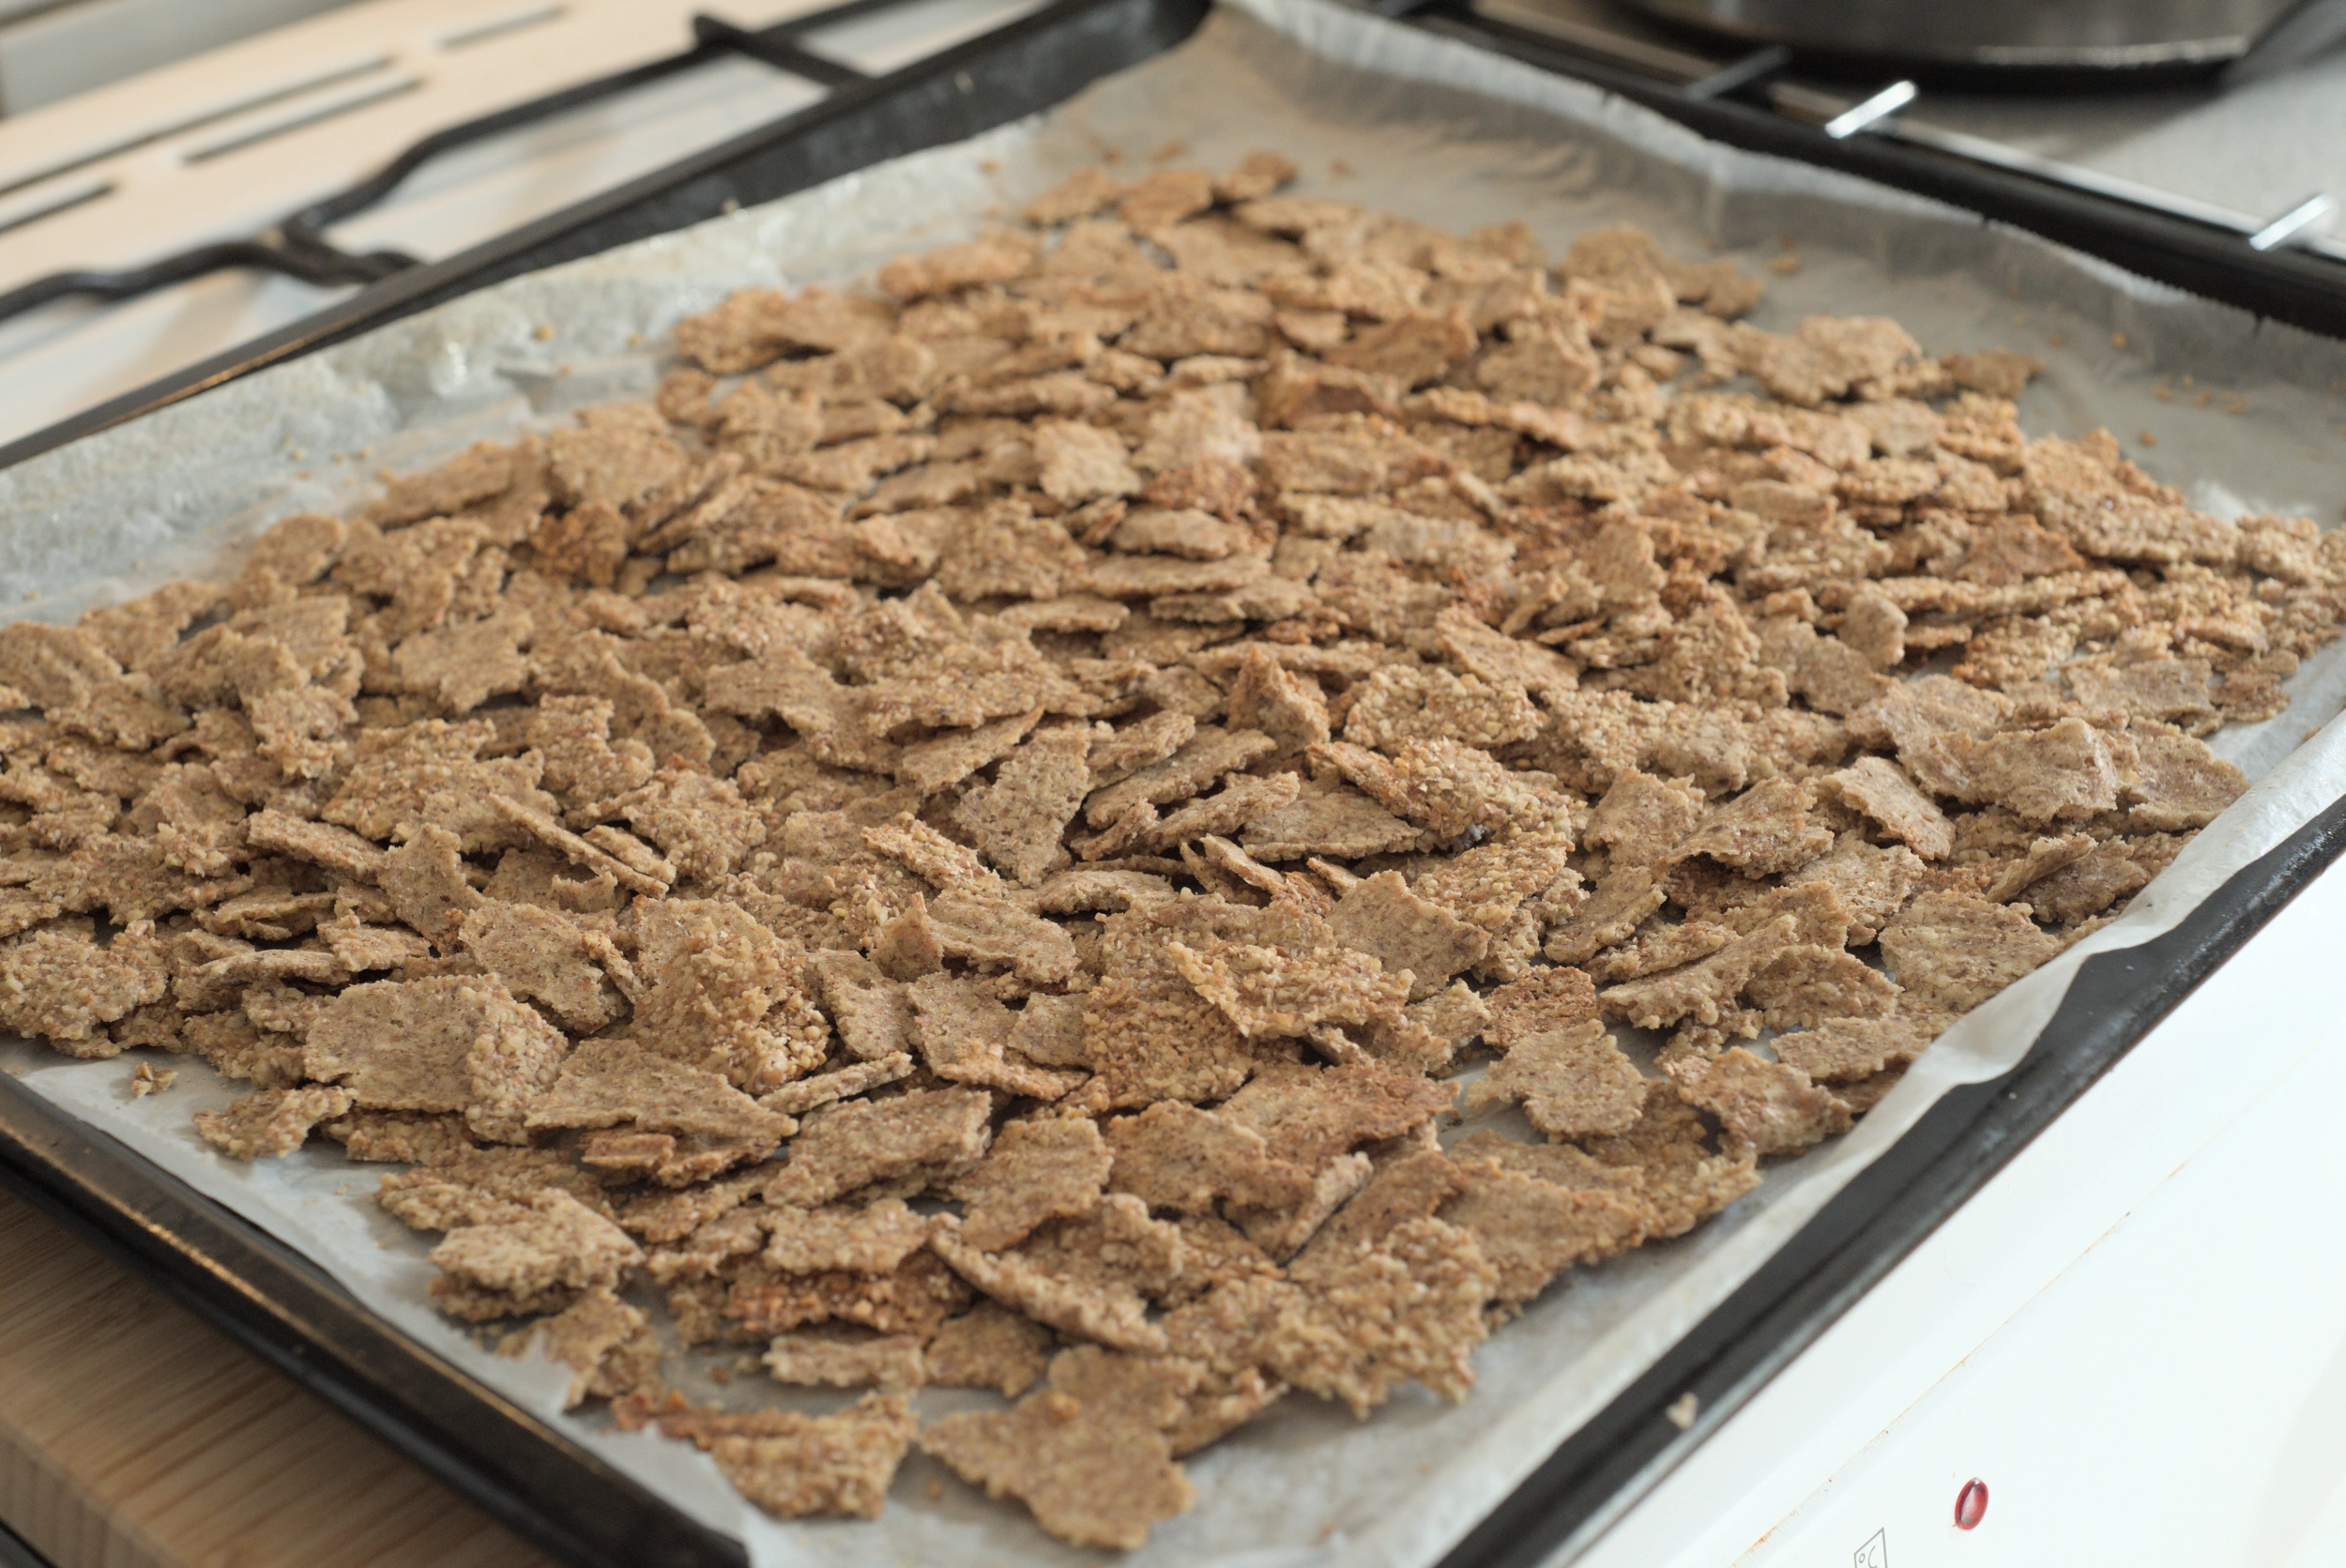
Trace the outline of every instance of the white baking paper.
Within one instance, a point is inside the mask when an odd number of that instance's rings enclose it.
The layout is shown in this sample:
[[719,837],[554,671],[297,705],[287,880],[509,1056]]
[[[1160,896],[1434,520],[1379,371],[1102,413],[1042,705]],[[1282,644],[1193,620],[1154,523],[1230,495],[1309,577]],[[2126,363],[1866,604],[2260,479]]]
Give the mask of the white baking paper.
[[[653,386],[662,337],[677,319],[747,283],[847,282],[901,250],[954,240],[1111,147],[1134,169],[1158,159],[1225,168],[1257,145],[1299,157],[1304,191],[1348,197],[1455,228],[1521,219],[1557,252],[1584,229],[1631,220],[1681,253],[1732,252],[1753,268],[1797,254],[1756,320],[1779,329],[1814,312],[1894,314],[1934,351],[2016,346],[2049,362],[2022,412],[2034,433],[2111,428],[2148,469],[2212,510],[2336,516],[2343,487],[2333,466],[2346,363],[2341,345],[2214,306],[1953,210],[1826,172],[1725,148],[1591,88],[1317,0],[1231,0],[1190,42],[1037,118],[859,174],[786,200],[501,285],[0,473],[0,601],[57,620],[183,574],[224,575],[253,531],[293,510],[349,507],[371,493],[376,469],[411,470],[483,436],[558,423],[569,409]],[[1427,1564],[1732,1289],[1950,1086],[2000,1073],[2033,1042],[2085,954],[2146,940],[2346,788],[2346,730],[2327,722],[2346,700],[2346,657],[2333,649],[2299,672],[2290,712],[2217,740],[2258,782],[2111,925],[1963,1019],[1850,1136],[1773,1167],[1758,1191],[1683,1240],[1620,1257],[1551,1291],[1478,1353],[1479,1390],[1462,1408],[1409,1389],[1364,1423],[1301,1395],[1189,1462],[1197,1505],[1159,1529],[1135,1563],[1245,1568]],[[882,1522],[779,1524],[744,1506],[691,1449],[555,1410],[553,1368],[493,1358],[426,1306],[427,1244],[368,1201],[381,1172],[319,1149],[252,1165],[222,1160],[191,1134],[190,1114],[242,1091],[187,1061],[169,1093],[130,1100],[129,1060],[77,1063],[14,1042],[0,1058],[26,1086],[255,1221],[322,1265],[360,1301],[435,1352],[568,1429],[693,1514],[745,1541],[759,1565],[1093,1563],[916,1455],[906,1465]],[[935,1390],[920,1396],[923,1418],[994,1403],[990,1395]],[[758,1397],[822,1409],[843,1401],[761,1383]]]

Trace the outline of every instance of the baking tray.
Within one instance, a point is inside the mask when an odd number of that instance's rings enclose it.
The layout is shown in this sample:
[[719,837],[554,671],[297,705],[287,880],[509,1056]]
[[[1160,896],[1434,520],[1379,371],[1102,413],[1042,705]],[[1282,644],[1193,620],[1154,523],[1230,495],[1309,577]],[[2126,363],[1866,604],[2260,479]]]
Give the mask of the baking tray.
[[[1538,1561],[1595,1530],[1759,1388],[2346,847],[2346,806],[2332,805],[2285,843],[2228,880],[2173,931],[2145,946],[2090,958],[2033,1051],[2003,1078],[1953,1090],[1641,1378],[1584,1425],[1447,1556],[1451,1567]],[[734,1562],[742,1553],[536,1418],[389,1329],[291,1250],[115,1142],[0,1077],[0,1174],[553,1553],[580,1563]],[[0,465],[506,278],[792,192],[907,151],[961,139],[1065,99],[1089,83],[1181,41],[1208,8],[1183,0],[1066,0],[1016,24],[450,260],[387,282],[312,319],[1,451]],[[2217,295],[2237,303],[2292,299],[2292,270],[2234,243]],[[2064,221],[2120,250],[2126,238],[2095,229],[2092,201],[2079,200]],[[1683,1432],[1662,1410],[1691,1391],[1702,1414]],[[2331,316],[2346,325],[2346,304],[2327,279]]]

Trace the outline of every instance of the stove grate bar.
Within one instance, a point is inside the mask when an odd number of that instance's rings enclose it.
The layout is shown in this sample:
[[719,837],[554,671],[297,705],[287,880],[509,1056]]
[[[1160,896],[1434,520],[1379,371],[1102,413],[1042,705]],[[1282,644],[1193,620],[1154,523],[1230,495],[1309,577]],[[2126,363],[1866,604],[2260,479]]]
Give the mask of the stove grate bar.
[[[202,245],[137,267],[112,270],[78,269],[44,276],[0,294],[0,322],[70,297],[119,302],[218,271],[239,267],[273,273],[320,286],[364,285],[417,265],[419,259],[396,250],[350,254],[328,240],[326,230],[379,204],[423,165],[452,150],[620,94],[726,54],[739,54],[832,90],[867,82],[865,73],[797,42],[800,36],[823,26],[909,4],[917,0],[848,0],[762,29],[745,29],[713,16],[695,15],[692,48],[443,129],[419,140],[363,181],[293,213],[273,230],[252,238]],[[556,14],[558,8],[545,8],[493,23],[489,31],[510,31]],[[17,223],[58,209],[53,200],[34,213],[13,215]],[[457,41],[473,41],[487,32],[478,30]],[[100,193],[81,192],[69,206]],[[274,134],[289,127],[273,126],[260,134]]]

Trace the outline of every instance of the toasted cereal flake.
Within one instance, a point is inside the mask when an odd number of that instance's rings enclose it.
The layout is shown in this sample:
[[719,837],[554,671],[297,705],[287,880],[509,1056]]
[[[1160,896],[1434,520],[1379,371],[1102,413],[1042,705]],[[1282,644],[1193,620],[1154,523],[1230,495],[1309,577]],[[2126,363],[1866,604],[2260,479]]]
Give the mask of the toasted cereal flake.
[[1522,1039],[1467,1090],[1462,1108],[1470,1115],[1496,1104],[1520,1103],[1534,1126],[1557,1138],[1623,1133],[1637,1120],[1643,1100],[1644,1079],[1613,1042],[1600,1020],[1592,1020],[1534,1033]]
[[1668,1063],[1667,1069],[1688,1102],[1716,1115],[1730,1135],[1749,1143],[1761,1155],[1796,1153],[1831,1135],[1848,1131],[1852,1123],[1848,1105],[1828,1091],[1814,1085],[1805,1072],[1735,1047],[1714,1060],[1688,1056]]
[[966,1205],[960,1237],[967,1244],[986,1252],[999,1252],[1017,1243],[1049,1218],[1081,1216],[1093,1209],[1109,1176],[1112,1157],[1097,1125],[1089,1119],[1054,1118],[1013,1121],[1004,1126],[978,1166],[953,1182],[951,1192]]
[[1901,989],[1919,999],[1959,1012],[1975,1006],[2061,951],[2063,941],[2037,929],[2027,905],[1999,905],[1964,892],[1925,892],[1883,928],[1880,938],[1882,953]]
[[[1683,1234],[1702,1219],[1737,1199],[1758,1183],[1755,1151],[1747,1146],[1714,1152],[1700,1115],[1682,1100],[1673,1078],[1647,1082],[1645,1107],[1637,1125],[1622,1134],[1583,1140],[1583,1147],[1600,1165],[1636,1174],[1638,1183],[1622,1193],[1625,1199],[1645,1208],[1649,1239],[1667,1240]],[[1553,1174],[1543,1168],[1541,1178],[1553,1180]]]
[[1059,1099],[1081,1084],[1082,1074],[1050,1072],[1012,1056],[1006,1050],[1016,1020],[994,996],[990,986],[973,977],[953,975],[939,971],[912,983],[909,994],[918,1017],[915,1033],[924,1061],[932,1072],[949,1081],[985,1086],[1046,1101]]
[[1449,1087],[1367,1062],[1327,1068],[1287,1062],[1265,1069],[1256,1079],[1224,1103],[1216,1114],[1262,1134],[1272,1156],[1312,1170],[1359,1144],[1409,1135],[1426,1126],[1437,1113],[1448,1109],[1455,1091]]
[[485,1010],[480,1028],[466,1050],[464,1065],[469,1089],[464,1114],[476,1135],[492,1142],[519,1144],[528,1142],[526,1118],[530,1108],[551,1089],[571,1043],[537,1012],[501,994],[496,1004]]
[[891,1273],[872,1274],[835,1271],[808,1274],[777,1273],[761,1268],[746,1269],[724,1285],[722,1314],[742,1334],[763,1339],[811,1323],[830,1321],[859,1325],[884,1334],[907,1333],[924,1340],[943,1319],[967,1308],[974,1296],[968,1286],[931,1251],[915,1251]]
[[431,961],[431,944],[409,930],[396,926],[379,926],[361,923],[355,916],[319,921],[315,933],[336,963],[352,974],[387,969],[402,969]]
[[874,1088],[910,1076],[915,1065],[910,1054],[897,1054],[862,1061],[789,1083],[759,1098],[758,1104],[769,1110],[793,1116],[861,1094]]
[[1638,925],[1667,901],[1667,894],[1657,883],[1652,867],[1629,865],[1608,870],[1570,919],[1554,932],[1543,951],[1560,965],[1586,964],[1594,954],[1629,937]]
[[[1094,790],[1085,804],[1086,821],[1098,828],[1120,818],[1136,804],[1165,805],[1189,799],[1224,775],[1250,767],[1273,753],[1276,744],[1259,731],[1228,731],[1213,726],[1201,726],[1162,761],[1138,766],[1116,783]],[[1157,740],[1175,732],[1169,727],[1158,733]],[[1109,761],[1120,761],[1112,743]]]
[[1577,968],[1561,967],[1540,970],[1492,991],[1485,997],[1491,1017],[1485,1038],[1502,1056],[1531,1037],[1569,1029],[1595,1019],[1599,1014],[1595,988],[1589,976]]
[[175,1070],[157,1070],[151,1062],[142,1061],[135,1066],[129,1087],[132,1098],[145,1098],[150,1094],[163,1092],[172,1087],[178,1075]]
[[617,883],[638,893],[657,896],[666,892],[673,879],[656,874],[664,867],[655,863],[647,869],[565,829],[554,815],[525,801],[498,796],[489,802],[498,815],[588,871],[612,876]]
[[387,860],[384,850],[346,829],[322,822],[305,820],[265,809],[251,815],[245,822],[246,842],[252,849],[268,851],[313,863],[357,880],[373,882]]
[[1813,1027],[1830,1018],[1875,1017],[1886,1014],[1895,1003],[1898,988],[1884,976],[1839,948],[1797,943],[1783,949],[1744,985],[1745,996],[1761,1011],[1767,1028],[1781,1030]]
[[1343,726],[1346,740],[1373,749],[1394,751],[1404,740],[1445,740],[1483,749],[1532,738],[1539,734],[1544,720],[1519,683],[1491,684],[1473,675],[1461,677],[1441,668],[1392,664],[1376,670],[1358,693]]
[[1045,1375],[1054,1340],[1048,1329],[989,1301],[982,1301],[972,1310],[941,1324],[924,1349],[929,1382],[945,1387],[991,1388],[1014,1400]]
[[1942,811],[1892,763],[1878,756],[1866,756],[1828,778],[1843,801],[1874,821],[1889,836],[1906,844],[1925,860],[1944,860],[1954,849],[1954,829]]
[[1573,895],[1580,878],[1566,863],[1574,845],[1571,833],[1558,823],[1474,846],[1424,870],[1411,882],[1412,892],[1494,934],[1516,917],[1527,901]]
[[303,1068],[312,1078],[340,1082],[364,1108],[443,1113],[464,1111],[475,1097],[466,1064],[473,1044],[497,1027],[545,1029],[542,1020],[514,1000],[492,976],[449,976],[408,982],[384,981],[351,986],[336,997],[315,1018],[302,1050]]
[[1282,1313],[1266,1347],[1271,1369],[1299,1389],[1345,1400],[1358,1417],[1386,1399],[1398,1383],[1414,1379],[1455,1402],[1463,1400],[1472,1382],[1470,1353],[1488,1334],[1483,1311],[1498,1286],[1498,1270],[1484,1257],[1470,1232],[1434,1218],[1410,1220],[1315,1280],[1301,1309]]
[[[960,1239],[957,1219],[939,1215],[930,1240],[930,1249],[965,1280],[998,1302],[1069,1335],[1124,1349],[1159,1352],[1165,1347],[1163,1331],[1146,1318],[1146,1300],[1131,1283],[1096,1267],[1062,1273],[1049,1265],[1070,1261],[1055,1253],[1037,1259],[1030,1252],[985,1253]],[[1179,1258],[1179,1231],[1147,1218],[1145,1207],[1128,1195],[1114,1195],[1101,1200],[1096,1212],[1105,1213],[1123,1243],[1115,1250],[1129,1256],[1135,1252],[1135,1241],[1155,1241],[1150,1226],[1169,1240],[1158,1243],[1169,1272]]]
[[1390,762],[1358,747],[1336,742],[1310,749],[1316,767],[1322,758],[1389,810],[1440,838],[1451,838],[1478,827],[1496,832],[1533,830],[1559,815],[1564,802],[1550,790],[1505,767],[1485,751],[1447,738],[1401,741]]
[[926,1379],[921,1342],[910,1335],[852,1336],[841,1331],[817,1329],[777,1336],[761,1361],[774,1380],[786,1385],[846,1388],[876,1386],[891,1391],[916,1389]]
[[1599,1001],[1607,1012],[1640,1028],[1656,1028],[1692,1015],[1706,1025],[1714,1024],[1749,980],[1792,939],[1797,921],[1785,914],[1750,932],[1706,959],[1683,968],[1600,992]]
[[87,920],[69,920],[27,932],[0,946],[0,1027],[17,1034],[48,1039],[57,1049],[74,1056],[111,1057],[122,1049],[99,1028],[164,997],[171,977],[164,948],[143,930],[125,931],[102,947],[96,942]]
[[527,1217],[452,1229],[430,1255],[442,1275],[433,1282],[432,1293],[445,1310],[472,1320],[561,1309],[588,1288],[616,1286],[627,1271],[642,1262],[643,1254],[622,1230],[564,1192],[548,1190],[526,1199]]
[[971,1089],[917,1090],[889,1100],[845,1102],[811,1114],[789,1146],[789,1162],[768,1187],[769,1203],[810,1208],[875,1183],[923,1176],[948,1180],[982,1158],[989,1143],[991,1103],[985,1092]]
[[420,828],[414,837],[386,857],[376,880],[403,921],[439,946],[452,949],[465,914],[480,907],[482,900],[466,880],[457,834],[429,824]]
[[645,1313],[615,1297],[607,1288],[590,1290],[569,1307],[509,1337],[497,1350],[502,1357],[524,1358],[536,1353],[570,1367],[574,1374],[564,1393],[562,1408],[573,1408],[588,1396],[614,1400],[647,1381],[662,1356],[659,1339]]
[[1698,961],[1726,947],[1737,934],[1732,928],[1706,921],[1691,919],[1675,925],[1650,921],[1634,939],[1601,955],[1589,966],[1594,981],[1610,985]]
[[600,1183],[558,1150],[514,1148],[478,1148],[460,1140],[430,1153],[420,1168],[384,1177],[378,1191],[378,1204],[415,1228],[451,1229],[526,1210],[528,1198],[545,1190],[562,1190],[595,1212],[609,1215],[611,1210]]
[[1835,1017],[1799,1032],[1779,1035],[1772,1044],[1780,1061],[1804,1072],[1816,1081],[1838,1084],[1869,1078],[1890,1069],[1901,1069],[1914,1059],[1954,1019],[1957,1014],[1902,998],[1899,1005],[1885,1015],[1871,1017]]
[[1814,790],[1783,778],[1764,781],[1715,811],[1671,853],[1675,861],[1700,856],[1738,869],[1752,877],[1787,872],[1831,849],[1834,834],[1813,819]]
[[463,918],[458,933],[462,947],[487,971],[496,975],[515,996],[545,1004],[571,1031],[589,1034],[614,1020],[619,1011],[620,999],[590,955],[590,949],[577,926],[560,914],[528,905],[486,902]]
[[876,1518],[883,1513],[888,1487],[919,1426],[903,1396],[874,1393],[845,1411],[818,1418],[782,1409],[757,1412],[764,1420],[757,1434],[716,1436],[707,1446],[718,1469],[744,1498],[774,1516],[787,1518],[825,1515]]
[[681,1189],[710,1179],[740,1165],[761,1160],[773,1149],[770,1138],[692,1134],[674,1134],[636,1130],[607,1130],[588,1134],[580,1141],[580,1162],[615,1181],[647,1180],[664,1187]]
[[1053,1358],[1047,1388],[1029,1394],[1009,1412],[970,1411],[950,1416],[924,1428],[918,1439],[922,1449],[995,1497],[1014,1497],[1028,1507],[1043,1529],[1077,1545],[1131,1550],[1146,1544],[1151,1525],[1186,1510],[1196,1494],[1172,1454],[1166,1433],[1185,1413],[1184,1397],[1196,1386],[1200,1369],[1185,1361],[1120,1355],[1093,1347],[1078,1347]]
[[1135,1195],[1151,1208],[1189,1215],[1210,1214],[1217,1202],[1226,1199],[1237,1208],[1277,1209],[1300,1203],[1309,1195],[1310,1177],[1303,1167],[1272,1157],[1264,1134],[1253,1128],[1177,1102],[1160,1102],[1136,1116],[1117,1117],[1106,1125],[1107,1143],[1115,1162],[1106,1180],[1114,1191]]
[[1059,838],[1090,791],[1091,771],[1087,758],[1093,739],[1089,729],[1068,724],[1043,730],[1003,763],[993,784],[965,793],[954,816],[982,852],[1019,884],[1037,884],[1063,854]]
[[1062,985],[1074,975],[1078,958],[1072,939],[1063,928],[1025,909],[1008,899],[952,892],[939,897],[933,906],[936,936],[944,954],[988,967],[1008,968],[1031,984]]
[[2130,803],[2128,825],[2137,830],[2173,831],[2199,828],[2210,822],[2246,791],[2247,782],[2236,766],[2213,754],[2202,741],[2192,736],[2142,733],[2132,737],[2138,756],[2133,778],[2124,785],[2124,798]]
[[1983,894],[1993,903],[2008,903],[2052,873],[2085,858],[2095,846],[2095,841],[2084,833],[2073,833],[2058,839],[2038,838],[2032,843],[2023,856],[2006,865]]
[[804,995],[805,964],[739,906],[715,900],[667,899],[636,906],[636,973],[641,977],[632,1029],[638,1043],[658,1054],[716,1073],[750,1094],[764,1093],[817,1065],[827,1053],[830,1029]]
[[585,1042],[564,1060],[553,1084],[526,1113],[531,1129],[599,1129],[630,1124],[650,1131],[776,1141],[788,1128],[787,1119],[762,1107],[719,1076],[640,1049],[625,1039],[601,1038]]
[[1591,813],[1580,840],[1590,847],[1609,849],[1608,866],[1661,865],[1677,846],[1701,823],[1708,807],[1690,779],[1664,781],[1632,769],[1620,772]]
[[1444,1222],[1472,1233],[1484,1258],[1498,1271],[1493,1298],[1501,1304],[1527,1302],[1539,1294],[1558,1273],[1568,1267],[1592,1265],[1638,1244],[1644,1238],[1642,1216],[1636,1206],[1604,1191],[1568,1190],[1487,1162],[1467,1160],[1456,1166],[1465,1189],[1441,1206],[1438,1213]]
[[1409,1000],[1421,999],[1444,986],[1453,976],[1479,960],[1489,948],[1488,934],[1410,891],[1397,872],[1382,872],[1347,891],[1328,916],[1328,926],[1337,941],[1379,959],[1386,971],[1410,973]]
[[2004,731],[1979,741],[1958,741],[1953,749],[1962,786],[1953,792],[1964,799],[2001,804],[2032,823],[2061,817],[2081,817],[2110,810],[2118,804],[2119,770],[2107,736],[2071,716],[2037,731]]
[[1325,856],[1343,860],[1417,846],[1421,831],[1351,786],[1317,784],[1304,787],[1291,802],[1254,815],[1244,826],[1243,845],[1247,851],[1262,860],[1273,861]]
[[691,1235],[718,1219],[734,1213],[769,1180],[765,1173],[754,1170],[698,1187],[634,1195],[617,1208],[616,1222],[646,1243],[668,1243]]
[[315,1125],[346,1113],[351,1107],[351,1096],[343,1089],[313,1086],[300,1088],[262,1090],[237,1101],[222,1110],[197,1112],[193,1119],[197,1132],[206,1141],[234,1159],[280,1158],[298,1149]]
[[1395,1019],[1410,987],[1406,976],[1384,974],[1376,956],[1334,947],[1297,954],[1248,944],[1211,940],[1199,951],[1174,941],[1165,950],[1177,968],[1204,997],[1212,1002],[1246,1038],[1307,1036],[1330,1024],[1367,1025]]
[[816,953],[808,963],[808,971],[848,1054],[866,1061],[887,1059],[913,1049],[914,1012],[903,984],[886,978],[870,960],[850,951],[831,950]]
[[[1405,1222],[1430,1217],[1446,1201],[1465,1188],[1464,1175],[1447,1155],[1437,1149],[1419,1149],[1390,1160],[1317,1232],[1307,1246],[1287,1264],[1287,1277],[1306,1283],[1324,1277],[1333,1267],[1348,1262],[1362,1247],[1372,1246]],[[1183,1353],[1181,1333],[1175,1332],[1175,1353]]]

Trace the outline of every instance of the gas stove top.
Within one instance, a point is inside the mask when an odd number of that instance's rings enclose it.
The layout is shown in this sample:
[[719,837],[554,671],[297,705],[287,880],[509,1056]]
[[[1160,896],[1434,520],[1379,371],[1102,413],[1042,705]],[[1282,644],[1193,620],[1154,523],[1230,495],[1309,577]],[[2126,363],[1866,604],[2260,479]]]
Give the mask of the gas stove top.
[[[232,11],[300,20],[0,119],[0,444],[301,316],[407,263],[444,256],[1034,9],[1039,0],[739,0],[714,18],[679,0],[514,0],[493,9],[471,0],[255,0]],[[1659,91],[1751,105],[1840,138],[1870,137],[1959,165],[1986,169],[2345,265],[2346,244],[2327,237],[2333,150],[2346,136],[2346,51],[2300,58],[2320,35],[2263,53],[2257,81],[2163,80],[2130,90],[1953,90],[1899,80],[1815,75],[1811,58],[1673,28],[1610,0],[1381,0],[1377,8],[1546,51],[1555,64]],[[68,33],[84,7],[71,3],[38,15],[44,38]],[[0,14],[0,76],[23,51]]]

